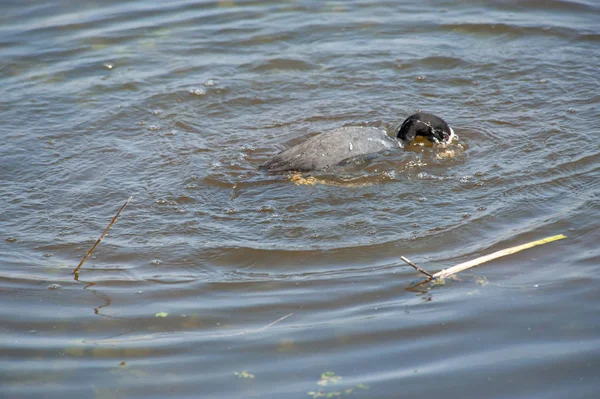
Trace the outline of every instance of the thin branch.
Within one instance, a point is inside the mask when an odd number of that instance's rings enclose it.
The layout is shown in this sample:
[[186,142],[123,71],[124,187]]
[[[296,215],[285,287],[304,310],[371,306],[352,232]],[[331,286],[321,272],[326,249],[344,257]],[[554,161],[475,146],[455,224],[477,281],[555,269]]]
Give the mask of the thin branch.
[[133,197],[131,195],[127,200],[121,207],[118,211],[116,215],[114,216],[109,224],[89,251],[88,251],[79,264],[72,273],[77,277],[80,269],[84,263],[98,245],[102,240],[108,231],[116,221],[120,214],[129,203]]
[[449,276],[489,261],[527,249],[540,245],[541,245],[566,238],[568,237],[560,233],[559,235],[548,237],[521,245],[498,251],[488,255],[477,258],[467,262],[462,263],[436,273],[431,277],[436,278],[445,278]]
[[293,315],[293,313],[290,313],[276,320],[261,328],[255,331],[257,332],[261,332],[274,325],[284,320]]
[[418,266],[414,263],[405,257],[403,256],[402,256],[399,258],[414,268],[418,271],[428,276],[430,280],[434,278],[434,276]]

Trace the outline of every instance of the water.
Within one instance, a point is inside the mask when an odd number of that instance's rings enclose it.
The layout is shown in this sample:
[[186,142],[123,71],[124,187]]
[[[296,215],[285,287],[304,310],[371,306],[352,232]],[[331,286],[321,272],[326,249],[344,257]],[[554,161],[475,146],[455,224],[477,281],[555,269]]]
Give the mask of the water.
[[[0,195],[3,200],[0,221],[0,382],[2,397],[305,398],[338,394],[342,397],[593,398],[600,387],[599,197],[600,7],[593,1],[335,2],[186,1],[31,2],[0,5],[1,97]],[[268,175],[256,170],[268,157],[323,130],[347,125],[392,126],[416,110],[432,111],[447,120],[461,138],[453,157],[422,145],[389,154],[342,176],[313,176],[330,184],[296,185],[285,175]],[[568,239],[525,251],[462,273],[444,285],[407,289],[421,277],[398,259],[403,254],[431,272],[502,249],[563,232]],[[75,278],[70,274],[128,196],[135,197]]]

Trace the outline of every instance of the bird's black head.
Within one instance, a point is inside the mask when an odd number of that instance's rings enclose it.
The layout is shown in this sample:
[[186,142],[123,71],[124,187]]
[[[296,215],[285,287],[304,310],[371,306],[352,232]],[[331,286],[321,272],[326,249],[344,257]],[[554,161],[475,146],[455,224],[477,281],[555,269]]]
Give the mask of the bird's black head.
[[453,131],[444,120],[432,114],[426,113],[417,113],[408,117],[402,124],[398,131],[397,136],[403,143],[407,144],[414,140],[416,136],[422,136],[437,144],[448,144],[455,136]]

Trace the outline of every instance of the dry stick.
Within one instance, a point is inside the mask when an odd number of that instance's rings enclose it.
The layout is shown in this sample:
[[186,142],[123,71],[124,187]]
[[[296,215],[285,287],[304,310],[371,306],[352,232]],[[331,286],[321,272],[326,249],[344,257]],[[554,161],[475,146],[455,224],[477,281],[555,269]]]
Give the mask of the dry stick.
[[92,253],[97,246],[102,240],[108,231],[116,221],[120,214],[129,203],[133,197],[131,195],[127,200],[121,207],[106,228],[102,233],[91,249],[88,251],[79,264],[72,273],[77,276],[79,271],[83,264]]
[[[270,327],[292,316],[295,313],[290,313],[272,322],[261,328],[253,330],[247,330],[230,333],[219,333],[203,335],[205,337],[230,337],[263,332]],[[129,331],[112,336],[106,339],[92,340],[84,340],[83,343],[106,344],[120,344],[128,341],[119,339],[113,339],[116,337],[120,337],[136,331]],[[151,340],[166,338],[162,333],[157,338],[157,334],[149,334],[137,337],[132,341]],[[181,332],[177,335],[197,335],[197,332]]]
[[[166,334],[162,333],[153,333],[140,336],[140,335],[123,339],[117,338],[132,333],[136,333],[137,329],[132,331],[128,331],[103,339],[93,340],[84,340],[81,342],[88,344],[107,344],[111,345],[122,344],[126,342],[136,342],[168,338]],[[214,333],[205,335],[201,334],[205,338],[218,338],[239,336],[263,332],[268,328],[286,319],[295,313],[290,313],[261,328],[253,330],[247,330],[229,333]],[[198,332],[188,331],[187,331],[177,333],[176,337],[183,336],[197,336]]]
[[498,251],[488,255],[477,258],[467,262],[462,263],[436,273],[431,277],[436,278],[444,278],[470,268],[492,260],[497,258],[516,253],[523,250],[566,238],[567,236],[560,234],[558,235],[548,237],[521,245]]
[[414,268],[418,271],[426,275],[431,279],[435,278],[434,277],[434,276],[418,266],[414,263],[405,257],[403,256],[402,256],[399,258]]
[[278,319],[259,329],[254,332],[261,332],[274,325],[286,319],[294,314],[295,313],[290,313]]

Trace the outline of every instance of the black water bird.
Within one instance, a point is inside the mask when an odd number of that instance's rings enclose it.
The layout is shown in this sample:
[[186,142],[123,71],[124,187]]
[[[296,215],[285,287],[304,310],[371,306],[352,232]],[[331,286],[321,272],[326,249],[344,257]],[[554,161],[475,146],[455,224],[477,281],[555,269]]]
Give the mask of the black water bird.
[[418,136],[422,136],[435,144],[446,145],[454,139],[455,135],[453,129],[441,118],[429,113],[417,113],[408,117],[397,130],[394,138],[390,137],[384,129],[373,127],[349,126],[326,131],[282,152],[260,165],[259,169],[272,172],[296,171],[301,172],[326,170],[336,166],[342,166],[359,157],[371,156],[381,152],[397,148],[403,148],[411,142]]

